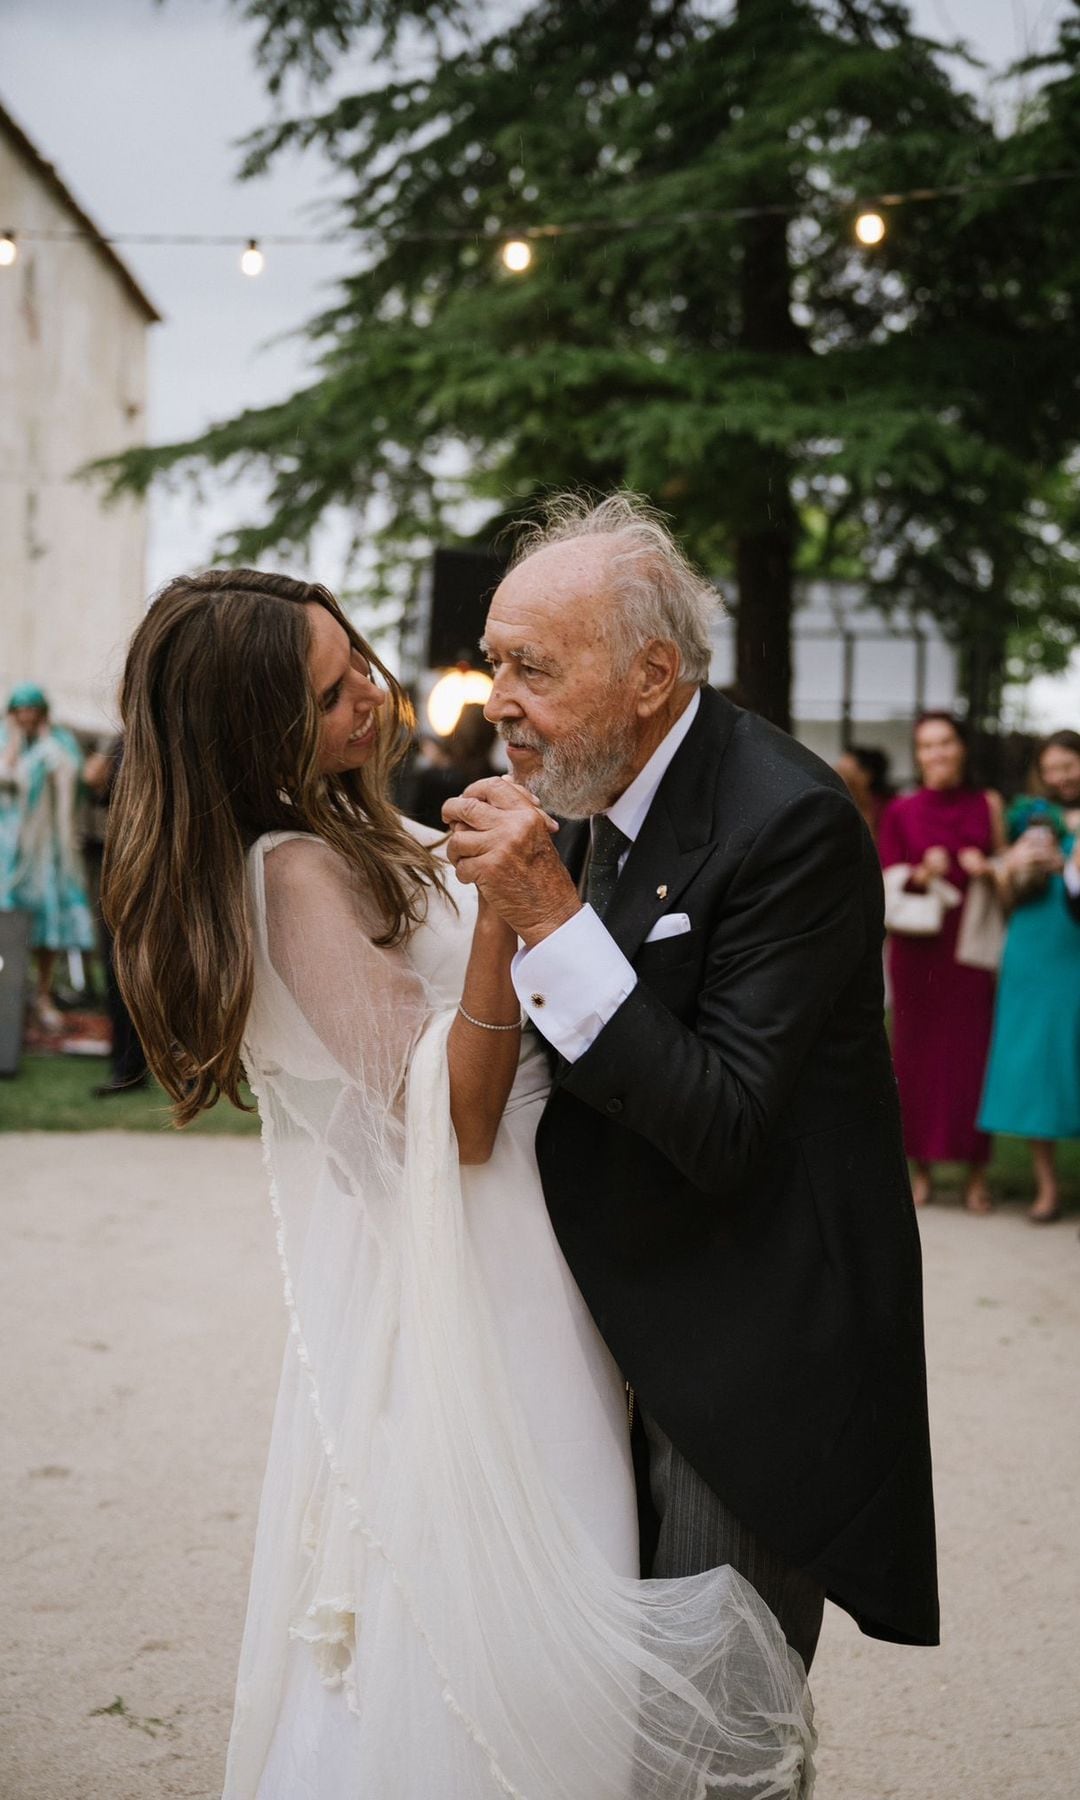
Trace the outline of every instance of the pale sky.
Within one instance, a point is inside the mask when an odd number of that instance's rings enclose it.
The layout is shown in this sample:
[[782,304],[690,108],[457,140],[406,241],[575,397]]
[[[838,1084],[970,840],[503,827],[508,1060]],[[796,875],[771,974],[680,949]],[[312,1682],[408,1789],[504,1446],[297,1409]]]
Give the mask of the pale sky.
[[[279,161],[271,175],[254,183],[238,183],[236,141],[271,115],[252,54],[255,33],[219,0],[0,0],[0,99],[104,232],[236,233],[236,248],[131,247],[119,251],[166,318],[151,334],[150,441],[186,436],[243,408],[283,398],[305,380],[306,347],[294,339],[283,341],[325,303],[349,258],[334,247],[268,249],[266,271],[256,281],[243,278],[236,265],[245,240],[265,233],[319,231],[327,225],[315,209],[330,196],[326,169],[314,156]],[[1048,41],[1069,0],[914,0],[915,21],[930,37],[964,39],[993,72]],[[151,589],[176,571],[206,563],[218,534],[253,512],[251,489],[226,489],[212,476],[200,501],[158,496],[152,501],[148,581]],[[1057,724],[1080,712],[1080,669],[1064,684],[1038,684],[1033,696],[1040,723]],[[315,552],[322,579],[335,582],[340,548],[332,531]],[[370,76],[356,61],[341,72],[341,85]]]

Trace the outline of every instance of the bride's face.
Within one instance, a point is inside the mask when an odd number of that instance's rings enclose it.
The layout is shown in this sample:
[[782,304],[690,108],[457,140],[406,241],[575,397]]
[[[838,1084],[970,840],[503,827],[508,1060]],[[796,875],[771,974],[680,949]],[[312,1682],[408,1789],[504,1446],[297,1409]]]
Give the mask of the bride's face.
[[314,601],[305,605],[310,627],[308,669],[321,717],[320,740],[320,769],[325,775],[362,767],[375,748],[378,710],[388,699],[362,654],[354,649],[340,623],[321,605]]

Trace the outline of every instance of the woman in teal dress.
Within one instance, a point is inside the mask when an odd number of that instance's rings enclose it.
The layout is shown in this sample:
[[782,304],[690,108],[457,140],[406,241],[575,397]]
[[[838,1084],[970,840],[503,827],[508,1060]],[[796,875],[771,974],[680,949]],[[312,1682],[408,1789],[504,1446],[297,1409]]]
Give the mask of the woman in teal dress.
[[13,691],[0,732],[0,910],[24,910],[30,914],[30,942],[38,972],[35,1009],[39,1023],[54,1030],[62,1024],[51,998],[52,977],[57,954],[69,950],[90,951],[95,943],[93,920],[77,843],[76,812],[83,755],[72,733],[50,722],[47,698],[40,688],[27,683]]
[[1049,1222],[1061,1215],[1055,1151],[1058,1140],[1080,1138],[1080,928],[1068,909],[1064,871],[1068,862],[1078,863],[1077,838],[1080,831],[1080,734],[1063,730],[1045,741],[1038,757],[1038,779],[1049,804],[1043,816],[1017,817],[1020,832],[1004,861],[1014,898],[998,985],[992,1044],[979,1120],[982,1131],[1029,1139],[1036,1178],[1036,1196],[1028,1216],[1035,1222]]

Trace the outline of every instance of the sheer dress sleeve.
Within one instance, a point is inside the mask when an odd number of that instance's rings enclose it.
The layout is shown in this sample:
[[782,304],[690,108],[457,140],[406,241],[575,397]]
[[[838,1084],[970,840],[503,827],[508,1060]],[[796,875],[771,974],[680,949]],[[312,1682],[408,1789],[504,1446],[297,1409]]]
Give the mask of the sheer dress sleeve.
[[410,1052],[431,1011],[424,984],[400,946],[388,948],[372,942],[384,927],[372,899],[363,894],[358,878],[326,844],[294,837],[269,849],[264,862],[266,955],[271,968],[326,1058],[330,1059],[342,1079],[391,1105],[399,1097]]
[[265,1116],[273,1106],[279,1145],[300,1130],[324,1152],[339,1185],[374,1192],[393,1187],[402,1167],[405,1094],[409,1067],[420,1038],[440,1012],[403,947],[381,947],[372,940],[383,928],[381,916],[356,875],[330,847],[313,838],[291,837],[253,854],[251,880],[255,951],[255,990],[246,1035],[249,1075]]

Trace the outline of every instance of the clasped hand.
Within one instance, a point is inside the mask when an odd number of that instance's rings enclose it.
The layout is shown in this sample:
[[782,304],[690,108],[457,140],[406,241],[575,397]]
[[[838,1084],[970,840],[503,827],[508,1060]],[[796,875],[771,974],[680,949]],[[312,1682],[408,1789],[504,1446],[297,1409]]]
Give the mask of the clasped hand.
[[960,849],[957,855],[957,861],[961,869],[974,879],[992,873],[990,858],[980,849],[972,846]]
[[1045,876],[1060,872],[1064,866],[1064,857],[1054,836],[1039,826],[1022,834],[1008,852],[1008,865],[1010,872],[1022,876]]
[[577,912],[581,904],[573,882],[555,850],[553,839],[559,827],[530,794],[506,776],[488,778],[472,784],[463,794],[443,804],[442,817],[451,830],[446,851],[461,881],[474,883],[485,901],[512,927],[529,949],[553,932]]

